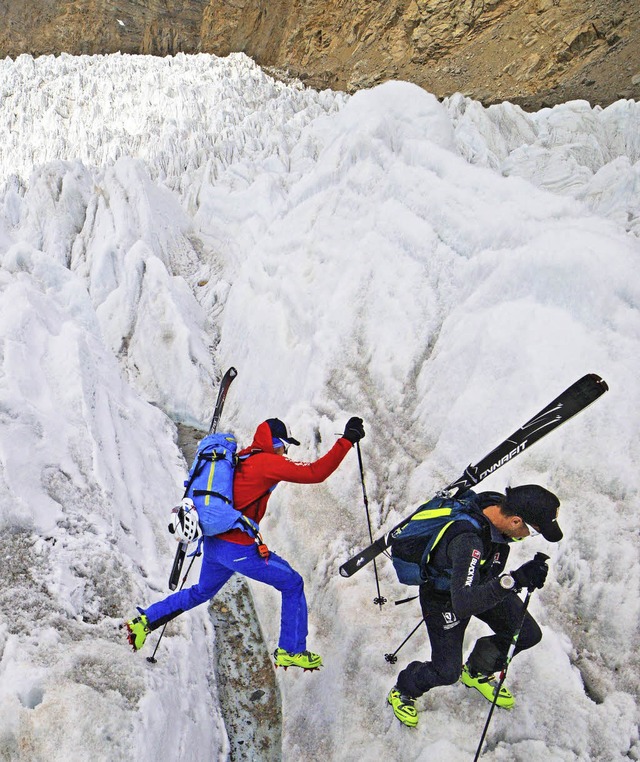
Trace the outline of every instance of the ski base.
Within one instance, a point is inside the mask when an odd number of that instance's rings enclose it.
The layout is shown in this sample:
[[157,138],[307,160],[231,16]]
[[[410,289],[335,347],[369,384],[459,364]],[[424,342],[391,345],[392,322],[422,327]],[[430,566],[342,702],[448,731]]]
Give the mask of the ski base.
[[187,551],[188,545],[187,543],[179,543],[178,547],[176,551],[172,568],[169,580],[169,590],[174,591],[177,587]]

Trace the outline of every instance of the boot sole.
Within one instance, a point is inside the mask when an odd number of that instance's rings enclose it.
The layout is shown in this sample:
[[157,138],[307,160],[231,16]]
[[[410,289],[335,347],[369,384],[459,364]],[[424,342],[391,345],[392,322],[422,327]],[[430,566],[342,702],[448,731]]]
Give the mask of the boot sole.
[[285,672],[290,667],[299,668],[306,672],[311,672],[318,671],[322,665],[320,665],[313,667],[304,667],[300,665],[293,664],[287,665],[283,665],[274,663],[275,669],[282,668]]
[[[485,700],[492,704],[494,703],[494,697],[493,695],[490,697],[486,695],[478,688],[474,685],[469,685],[462,680],[461,679],[462,684],[469,689],[473,689],[477,691]],[[513,699],[511,703],[507,705],[500,703],[500,700],[496,701],[495,705],[499,708],[509,711],[513,709],[515,705],[515,699]]]
[[133,651],[137,653],[144,646],[144,642],[140,647],[141,648],[136,648],[135,643],[135,636],[129,626],[128,622],[125,622],[119,625],[119,630],[126,629],[126,636],[127,640]]

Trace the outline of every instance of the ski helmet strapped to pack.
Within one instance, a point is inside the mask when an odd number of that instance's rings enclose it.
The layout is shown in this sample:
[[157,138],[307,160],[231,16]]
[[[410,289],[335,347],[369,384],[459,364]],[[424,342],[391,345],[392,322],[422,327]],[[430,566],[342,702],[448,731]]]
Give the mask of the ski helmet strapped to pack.
[[170,523],[168,528],[178,542],[190,543],[196,540],[200,537],[200,533],[199,518],[193,502],[190,498],[184,498],[179,506],[174,507],[172,510]]

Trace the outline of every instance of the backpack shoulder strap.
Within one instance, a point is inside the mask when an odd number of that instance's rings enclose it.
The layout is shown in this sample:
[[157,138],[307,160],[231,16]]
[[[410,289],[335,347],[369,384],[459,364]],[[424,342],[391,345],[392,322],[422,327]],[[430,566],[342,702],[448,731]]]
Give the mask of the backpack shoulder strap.
[[481,532],[482,527],[479,520],[470,513],[466,511],[464,506],[460,505],[455,505],[445,508],[439,508],[432,509],[434,519],[438,516],[449,517],[443,524],[433,535],[425,548],[422,558],[422,564],[427,565],[429,562],[433,551],[440,542],[447,531],[454,527],[459,528],[461,532],[465,530],[460,526],[462,522],[471,524],[474,529]]

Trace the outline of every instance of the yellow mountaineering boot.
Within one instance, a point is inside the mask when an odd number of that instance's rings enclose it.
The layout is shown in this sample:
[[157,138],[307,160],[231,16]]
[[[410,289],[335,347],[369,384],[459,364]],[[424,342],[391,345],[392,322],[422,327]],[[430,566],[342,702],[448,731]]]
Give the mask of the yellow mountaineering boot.
[[127,633],[127,639],[134,651],[140,650],[143,646],[150,631],[146,615],[142,614],[142,615],[126,622],[120,627],[126,627]]
[[[462,683],[468,687],[476,688],[488,701],[493,703],[495,694],[499,681],[495,675],[485,675],[481,674],[473,675],[465,663],[460,680]],[[515,700],[511,693],[503,685],[500,690],[496,703],[497,706],[507,709],[514,708]]]
[[285,670],[290,666],[302,667],[305,671],[319,669],[322,665],[322,658],[317,654],[307,651],[299,653],[291,653],[281,648],[277,648],[274,653],[275,667],[282,666]]
[[408,727],[416,727],[418,723],[418,715],[415,706],[415,699],[402,694],[395,686],[389,693],[387,697],[387,701],[393,709],[394,713],[398,720]]

